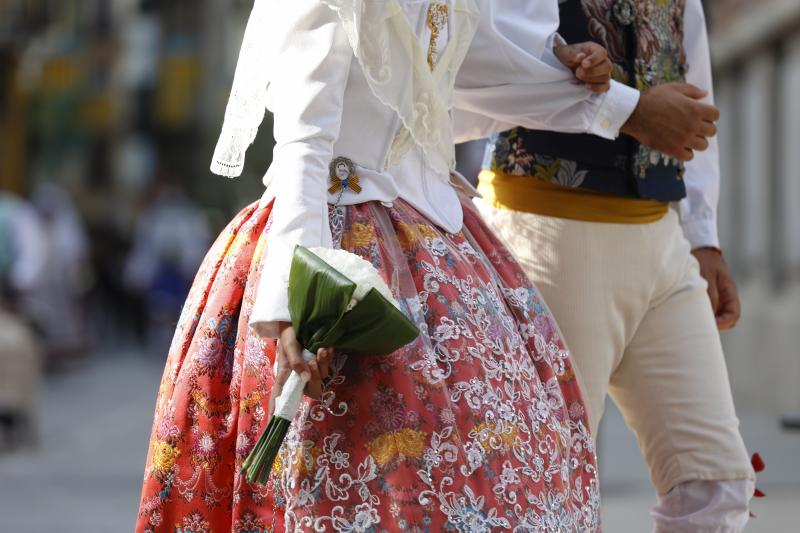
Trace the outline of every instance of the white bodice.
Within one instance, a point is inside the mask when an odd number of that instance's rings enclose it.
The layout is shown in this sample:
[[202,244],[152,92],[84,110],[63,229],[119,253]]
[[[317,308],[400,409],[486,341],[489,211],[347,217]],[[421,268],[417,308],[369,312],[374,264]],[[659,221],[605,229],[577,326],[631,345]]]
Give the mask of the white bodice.
[[[458,232],[462,225],[461,206],[450,180],[465,182],[453,174],[455,138],[479,136],[517,124],[533,128],[588,132],[613,139],[637,101],[624,91],[597,96],[573,82],[572,74],[558,63],[551,51],[559,18],[556,3],[519,0],[256,0],[245,36],[223,128],[212,162],[212,172],[231,177],[241,174],[246,149],[253,140],[266,108],[273,112],[275,144],[272,163],[265,176],[264,202],[274,201],[268,251],[264,266],[270,281],[261,285],[251,322],[263,325],[263,334],[272,336],[274,321],[288,319],[286,287],[293,246],[332,246],[326,206],[404,199],[446,231]],[[358,180],[340,180],[338,189],[330,163],[344,157]],[[470,119],[461,127],[452,120],[457,108]]]

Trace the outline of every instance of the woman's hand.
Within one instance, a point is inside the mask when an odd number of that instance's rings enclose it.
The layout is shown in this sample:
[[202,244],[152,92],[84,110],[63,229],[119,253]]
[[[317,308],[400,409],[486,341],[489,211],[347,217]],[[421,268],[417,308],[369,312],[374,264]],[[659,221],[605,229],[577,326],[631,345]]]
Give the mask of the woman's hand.
[[316,357],[307,363],[304,359],[302,346],[297,340],[291,323],[281,323],[279,327],[280,332],[276,356],[277,360],[277,369],[272,392],[269,403],[269,414],[272,415],[276,398],[280,396],[283,386],[293,370],[297,372],[306,384],[305,394],[310,397],[316,399],[320,398],[322,393],[322,381],[328,377],[329,365],[334,353],[333,348],[320,348],[317,352]]
[[553,50],[559,61],[572,71],[577,79],[583,82],[592,91],[596,93],[602,93],[610,90],[610,82],[613,65],[608,57],[607,49],[596,43],[590,41],[576,44],[557,46]]

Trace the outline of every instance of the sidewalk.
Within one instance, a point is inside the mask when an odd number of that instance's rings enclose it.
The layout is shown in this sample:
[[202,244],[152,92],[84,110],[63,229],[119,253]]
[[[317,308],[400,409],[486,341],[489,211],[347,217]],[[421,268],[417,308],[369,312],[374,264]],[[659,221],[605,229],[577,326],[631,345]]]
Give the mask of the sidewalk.
[[[40,423],[41,446],[31,451],[0,455],[0,533],[126,533],[133,530],[155,396],[163,363],[130,354],[94,358],[84,369],[47,381],[43,395]],[[800,434],[780,433],[776,417],[743,413],[741,417],[746,441],[766,458],[767,468],[758,485],[768,493],[768,499],[755,501],[754,512],[758,515],[747,532],[780,533],[797,531],[800,523]],[[655,499],[635,443],[615,409],[609,409],[604,425],[600,453],[604,503],[604,533],[645,533],[651,530],[648,510]]]
[[133,530],[156,392],[163,367],[162,362],[150,361],[131,355],[111,355],[90,361],[88,365],[67,375],[50,379],[44,385],[39,424],[39,447],[32,451],[0,456],[0,531],[8,533],[127,533]]

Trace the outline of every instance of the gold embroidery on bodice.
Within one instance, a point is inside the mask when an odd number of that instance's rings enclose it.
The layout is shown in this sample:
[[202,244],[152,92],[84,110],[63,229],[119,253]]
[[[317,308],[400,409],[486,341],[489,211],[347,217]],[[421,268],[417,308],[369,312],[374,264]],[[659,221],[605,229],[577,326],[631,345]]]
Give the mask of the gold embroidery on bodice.
[[441,32],[446,26],[448,21],[449,9],[447,4],[435,2],[430,4],[428,10],[426,23],[431,32],[427,57],[429,68],[433,70],[439,55],[437,44]]

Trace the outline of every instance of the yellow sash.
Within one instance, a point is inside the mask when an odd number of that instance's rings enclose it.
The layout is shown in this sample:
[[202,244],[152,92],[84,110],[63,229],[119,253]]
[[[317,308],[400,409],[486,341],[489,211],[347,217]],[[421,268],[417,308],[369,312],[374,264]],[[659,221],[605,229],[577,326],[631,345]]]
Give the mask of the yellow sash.
[[610,196],[586,189],[562,186],[528,176],[519,176],[484,170],[479,175],[478,190],[486,203],[497,208],[527,212],[547,216],[592,222],[631,224],[644,224],[658,221],[668,213],[669,203],[650,200]]

